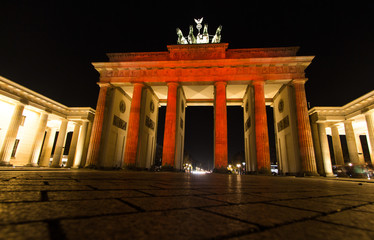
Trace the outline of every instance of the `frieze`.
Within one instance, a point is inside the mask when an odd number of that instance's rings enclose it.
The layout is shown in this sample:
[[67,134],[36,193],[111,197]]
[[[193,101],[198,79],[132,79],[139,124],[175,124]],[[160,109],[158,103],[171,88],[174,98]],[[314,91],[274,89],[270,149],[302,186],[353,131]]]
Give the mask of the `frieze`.
[[305,67],[300,65],[292,66],[266,66],[268,67],[260,66],[242,66],[221,66],[197,67],[165,68],[143,69],[132,70],[128,69],[120,70],[109,70],[101,71],[101,77],[134,77],[132,78],[141,77],[152,77],[175,76],[189,76],[212,75],[222,75],[255,74],[273,74],[296,73],[304,73]]

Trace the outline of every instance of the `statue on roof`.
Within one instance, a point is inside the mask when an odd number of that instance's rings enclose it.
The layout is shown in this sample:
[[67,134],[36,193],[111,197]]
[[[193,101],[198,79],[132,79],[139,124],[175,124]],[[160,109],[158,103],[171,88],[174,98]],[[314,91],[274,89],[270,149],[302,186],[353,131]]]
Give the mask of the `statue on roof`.
[[178,28],[176,30],[178,38],[177,43],[180,44],[188,44],[188,42],[184,36],[183,35],[182,31]]
[[213,38],[211,43],[220,43],[221,39],[221,35],[222,25],[220,25],[217,29],[215,34]]
[[196,42],[197,44],[196,39],[193,33],[193,27],[191,24],[189,28],[188,42],[191,44],[196,44]]
[[[202,27],[203,16],[202,18],[198,19],[194,19],[197,25],[196,28],[198,29],[198,33],[196,37],[195,36],[193,32],[193,27],[191,24],[189,27],[189,33],[187,37],[184,37],[182,32],[178,27],[176,30],[178,38],[177,40],[177,44],[206,44],[210,42],[210,43],[220,43],[221,41],[221,36],[222,24],[218,27],[214,36],[213,35],[209,35],[208,30],[208,24],[204,24],[204,27],[202,35],[200,31]],[[211,42],[210,40],[212,37]]]

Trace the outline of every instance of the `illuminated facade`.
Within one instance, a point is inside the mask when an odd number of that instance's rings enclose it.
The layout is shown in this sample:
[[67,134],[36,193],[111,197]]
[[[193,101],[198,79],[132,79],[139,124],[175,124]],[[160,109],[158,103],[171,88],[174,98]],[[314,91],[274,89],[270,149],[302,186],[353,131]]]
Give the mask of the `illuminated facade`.
[[[100,167],[133,166],[149,168],[153,165],[156,148],[156,134],[164,134],[162,164],[178,169],[182,169],[185,126],[185,107],[198,105],[214,106],[214,166],[218,169],[227,167],[227,106],[233,105],[242,106],[244,114],[244,124],[245,154],[247,171],[260,172],[270,172],[269,140],[266,111],[266,105],[274,106],[274,119],[277,153],[280,171],[285,174],[317,175],[317,171],[304,85],[307,80],[304,71],[311,62],[314,56],[296,56],[299,47],[264,48],[258,49],[228,49],[228,43],[216,43],[214,44],[184,44],[167,46],[168,51],[162,52],[114,53],[108,54],[109,62],[92,63],[100,75],[100,90],[86,164],[86,167]],[[158,107],[166,104],[165,133],[157,133]]]
[[[341,107],[315,107],[309,110],[312,125],[313,137],[316,155],[317,164],[319,173],[325,175],[332,175],[332,154],[334,158],[335,165],[343,165],[347,163],[358,164],[370,163],[374,164],[374,91],[372,91]],[[344,157],[341,139],[345,139],[348,154]],[[328,136],[331,136],[331,145],[329,147]],[[368,149],[365,156],[363,149]],[[332,153],[329,152],[332,148]]]
[[[0,165],[5,166],[25,166],[60,167],[63,165],[67,167],[79,167],[84,166],[88,147],[90,133],[95,112],[92,108],[70,107],[65,106],[18,84],[0,76]],[[69,150],[65,149],[67,146],[67,138],[69,138]]]

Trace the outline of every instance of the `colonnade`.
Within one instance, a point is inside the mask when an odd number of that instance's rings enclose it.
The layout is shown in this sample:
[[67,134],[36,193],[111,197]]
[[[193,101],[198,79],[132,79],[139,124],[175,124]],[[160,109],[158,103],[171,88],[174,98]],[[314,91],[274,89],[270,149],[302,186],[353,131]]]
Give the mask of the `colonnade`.
[[[310,126],[304,86],[306,79],[296,79],[291,82],[295,92],[298,137],[302,167],[301,172],[307,175],[317,175],[312,136]],[[270,162],[269,141],[264,88],[266,80],[255,80],[248,83],[254,90],[254,115],[257,172],[270,172]],[[227,81],[215,81],[214,86],[214,164],[216,169],[225,169],[228,164],[227,121],[227,98],[226,93]],[[162,165],[174,167],[177,160],[176,147],[176,129],[178,125],[177,112],[179,105],[177,101],[177,92],[183,83],[177,82],[167,82],[167,101],[164,133],[157,134],[164,134],[162,160]],[[148,87],[144,82],[137,82],[132,84],[133,88],[130,111],[128,120],[127,137],[123,160],[125,165],[135,165],[139,148],[139,123],[141,116],[142,92],[143,88]],[[86,167],[94,167],[99,165],[99,152],[101,141],[102,131],[105,112],[107,91],[110,86],[108,83],[99,84],[100,89],[95,116],[86,165]]]
[[[330,151],[331,148],[334,156],[335,164],[343,167],[349,160],[349,163],[362,165],[366,164],[363,153],[362,144],[360,138],[360,134],[366,137],[371,164],[374,164],[374,112],[372,109],[374,105],[373,97],[374,91],[373,91],[341,107],[318,107],[312,108],[309,112],[311,118],[313,133],[313,138],[316,149],[317,161],[319,165],[318,173],[329,176],[333,175],[332,164],[332,157]],[[344,157],[341,139],[341,135],[345,135],[346,143],[348,154]],[[331,135],[331,147],[329,144],[328,135]]]
[[[65,118],[60,118],[61,123],[59,127],[47,127],[48,121],[52,114],[50,110],[39,112],[39,117],[32,139],[20,139],[17,141],[31,141],[32,146],[30,152],[29,157],[24,164],[26,166],[31,166],[35,167],[40,166],[46,167],[49,166],[56,133],[59,132],[55,146],[51,167],[61,167],[63,154],[66,142],[68,124],[69,120]],[[17,147],[15,146],[18,133],[23,121],[28,121],[24,115],[23,116],[25,108],[28,104],[28,100],[22,100],[15,104],[15,105],[3,142],[0,152],[0,165],[5,166],[11,166],[11,159],[17,156],[16,153]],[[70,121],[75,125],[69,151],[68,159],[66,167],[81,167],[82,163],[84,164],[88,146],[87,135],[89,135],[90,121],[81,119],[83,120]],[[56,119],[56,115],[52,118]]]

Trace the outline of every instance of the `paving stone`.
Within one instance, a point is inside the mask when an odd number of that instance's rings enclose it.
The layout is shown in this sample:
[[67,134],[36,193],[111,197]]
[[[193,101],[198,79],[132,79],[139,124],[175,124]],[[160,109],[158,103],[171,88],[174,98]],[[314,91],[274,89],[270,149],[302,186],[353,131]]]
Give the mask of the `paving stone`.
[[374,195],[356,194],[358,195],[350,195],[338,196],[335,198],[345,199],[354,201],[367,202],[374,202]]
[[372,232],[360,230],[348,227],[342,226],[312,220],[310,221],[298,222],[264,231],[259,233],[254,233],[249,235],[245,235],[240,237],[231,238],[229,239],[245,240],[243,239],[260,240],[266,239],[279,240],[285,240],[283,239],[292,240],[314,240],[318,239],[341,240],[352,240],[356,239],[365,240],[372,240],[374,237],[374,233]]
[[189,208],[200,207],[211,206],[224,205],[224,203],[216,201],[198,197],[192,196],[180,196],[176,197],[159,197],[137,198],[124,198],[124,200],[141,208],[148,211],[153,210],[163,210],[174,209]]
[[367,205],[359,207],[353,209],[351,210],[358,211],[369,212],[374,213],[374,206],[372,203],[371,205]]
[[246,194],[223,194],[219,195],[208,195],[204,197],[209,198],[215,200],[224,201],[224,202],[237,204],[241,203],[245,203],[260,202],[273,200],[272,198],[254,195]]
[[371,212],[364,212],[351,210],[347,210],[345,211],[317,218],[317,220],[320,220],[338,224],[342,224],[342,225],[354,227],[358,229],[363,229],[373,231],[374,222],[373,213]]
[[368,203],[365,201],[350,200],[342,198],[341,198],[338,196],[335,196],[331,197],[327,197],[317,198],[313,198],[313,201],[322,202],[324,202],[334,204],[340,204],[353,207],[353,206],[357,206]]
[[275,203],[273,204],[287,206],[295,208],[308,210],[315,211],[323,213],[327,213],[335,211],[341,211],[341,209],[346,208],[347,208],[347,205],[342,204],[338,204],[323,202],[314,201],[312,197],[311,199],[305,199],[291,200],[273,201],[269,203]]
[[258,224],[262,226],[274,226],[280,224],[284,224],[288,222],[292,222],[301,219],[313,217],[318,215],[316,212],[306,211],[284,207],[260,203],[254,204],[249,204],[230,206],[225,206],[205,208],[206,210],[228,216],[247,221],[250,223]]
[[174,239],[204,239],[217,237],[221,235],[229,235],[238,231],[249,231],[256,228],[255,226],[194,209],[180,210],[162,212],[153,212],[115,216],[77,220],[64,220],[60,222],[65,232],[68,239]]
[[0,192],[3,191],[43,191],[70,190],[91,190],[93,189],[87,186],[79,185],[70,186],[68,185],[57,185],[53,186],[47,185],[40,186],[34,185],[23,185],[25,186],[17,185],[0,185]]
[[44,181],[42,180],[18,180],[12,179],[8,181],[2,181],[1,180],[0,185],[45,185]]
[[34,240],[48,239],[50,238],[48,229],[48,225],[46,223],[39,222],[37,223],[20,224],[14,225],[1,226],[0,229],[0,239],[14,240],[23,239],[31,239],[29,240],[36,239]]
[[151,194],[157,196],[173,196],[192,195],[202,195],[209,194],[201,191],[189,189],[166,189],[168,190],[163,189],[159,189],[157,190],[142,190],[143,192]]
[[149,196],[149,195],[139,192],[132,190],[118,190],[116,191],[66,191],[48,192],[48,197],[50,201],[63,200],[74,200],[95,199],[118,198],[131,197],[142,197]]
[[26,192],[0,192],[0,202],[14,202],[33,201],[40,201],[41,197],[41,195],[39,191],[28,191]]
[[72,201],[46,202],[16,203],[0,203],[0,224],[15,223],[33,221],[37,221],[61,218],[69,218],[87,216],[92,216],[106,214],[120,213],[135,212],[135,210],[129,206],[115,199],[108,199],[104,200],[94,200]]
[[92,184],[88,185],[98,189],[102,190],[106,190],[123,189],[121,190],[128,189],[159,189],[149,185],[141,185],[129,184],[119,185],[117,184],[99,183],[97,184]]

